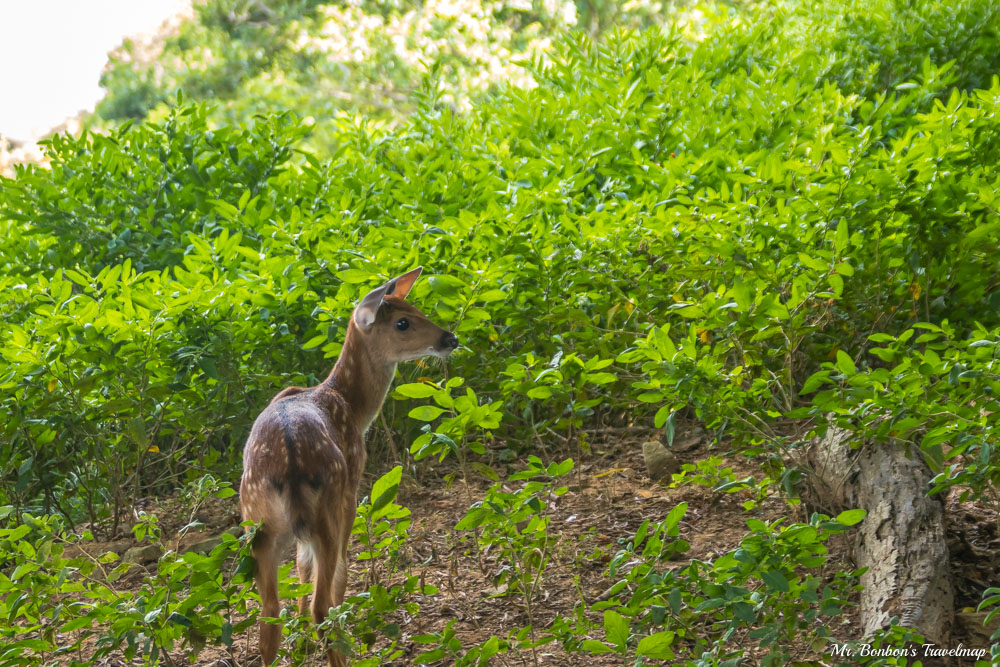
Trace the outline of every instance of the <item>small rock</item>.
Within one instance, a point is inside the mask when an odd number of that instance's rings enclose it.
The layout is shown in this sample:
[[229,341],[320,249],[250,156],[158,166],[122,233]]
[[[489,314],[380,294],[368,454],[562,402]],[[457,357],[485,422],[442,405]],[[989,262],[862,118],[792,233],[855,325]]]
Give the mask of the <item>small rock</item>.
[[184,548],[182,552],[187,553],[192,552],[202,554],[209,554],[214,548],[222,543],[222,539],[221,536],[217,536],[194,543]]
[[705,444],[709,439],[705,430],[698,422],[688,422],[683,427],[679,427],[670,446],[670,450],[675,453],[682,453],[691,451]]
[[675,455],[660,442],[655,440],[651,440],[643,443],[642,447],[645,465],[650,479],[657,481],[670,475],[678,471],[679,465]]
[[705,440],[704,434],[697,434],[674,440],[672,447],[673,451],[684,453],[694,450],[703,444]]
[[133,547],[126,551],[122,558],[123,562],[137,564],[144,564],[157,561],[162,554],[162,550],[158,545],[152,544]]

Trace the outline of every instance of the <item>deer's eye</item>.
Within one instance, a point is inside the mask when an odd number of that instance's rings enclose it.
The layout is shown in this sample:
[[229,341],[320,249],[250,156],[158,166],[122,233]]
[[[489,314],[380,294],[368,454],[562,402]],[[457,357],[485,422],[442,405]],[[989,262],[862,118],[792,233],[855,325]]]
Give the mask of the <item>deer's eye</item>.
[[396,328],[401,331],[406,331],[409,327],[409,322],[406,318],[402,318],[396,322]]

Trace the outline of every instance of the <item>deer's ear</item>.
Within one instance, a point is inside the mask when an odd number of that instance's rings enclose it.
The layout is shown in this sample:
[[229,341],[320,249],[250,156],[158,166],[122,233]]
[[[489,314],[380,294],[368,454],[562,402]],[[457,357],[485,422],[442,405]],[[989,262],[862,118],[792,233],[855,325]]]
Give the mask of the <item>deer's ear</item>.
[[413,285],[422,272],[422,267],[418,267],[410,271],[401,275],[387,283],[388,291],[385,293],[405,300]]
[[369,330],[374,323],[379,309],[385,296],[391,295],[404,300],[423,269],[419,267],[389,281],[381,286],[373,290],[366,295],[355,309],[354,314],[355,323],[363,330]]
[[376,319],[377,313],[384,297],[392,284],[391,281],[368,293],[361,301],[356,308],[353,315],[354,320],[357,326],[363,330],[367,331],[372,327]]

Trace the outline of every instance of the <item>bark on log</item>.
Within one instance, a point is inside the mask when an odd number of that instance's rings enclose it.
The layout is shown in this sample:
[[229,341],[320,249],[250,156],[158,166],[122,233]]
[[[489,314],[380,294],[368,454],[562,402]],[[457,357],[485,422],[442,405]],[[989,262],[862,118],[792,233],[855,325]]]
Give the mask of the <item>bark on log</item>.
[[860,606],[864,637],[871,637],[876,630],[888,626],[891,617],[898,617],[901,625],[914,628],[930,642],[946,647],[951,635],[954,616],[954,592],[949,573],[949,562],[945,531],[943,497],[926,497],[932,474],[919,456],[907,457],[902,445],[866,443],[854,451],[850,446],[850,433],[832,427],[826,435],[805,449],[802,462],[810,472],[806,480],[807,490],[822,512],[834,515],[843,509],[864,508],[869,513],[860,526],[852,550],[856,565],[869,568],[860,580],[864,588]]

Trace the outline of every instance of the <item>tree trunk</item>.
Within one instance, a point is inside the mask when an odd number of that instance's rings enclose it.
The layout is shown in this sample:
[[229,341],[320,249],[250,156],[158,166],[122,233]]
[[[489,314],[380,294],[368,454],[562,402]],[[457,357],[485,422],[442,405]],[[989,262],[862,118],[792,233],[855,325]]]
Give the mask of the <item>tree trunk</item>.
[[877,629],[888,627],[890,618],[897,617],[901,625],[913,628],[938,646],[947,646],[952,630],[954,611],[954,593],[949,574],[949,558],[945,534],[943,496],[927,497],[931,472],[918,456],[908,457],[902,445],[866,443],[858,449],[850,448],[850,433],[832,426],[825,436],[805,449],[802,461],[810,472],[806,480],[807,489],[816,507],[833,516],[843,509],[862,508],[869,512],[856,533],[852,549],[856,565],[869,568],[860,580],[864,587],[860,607],[864,638],[870,638]]

